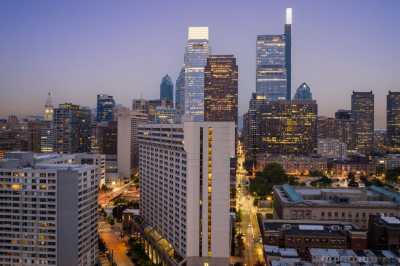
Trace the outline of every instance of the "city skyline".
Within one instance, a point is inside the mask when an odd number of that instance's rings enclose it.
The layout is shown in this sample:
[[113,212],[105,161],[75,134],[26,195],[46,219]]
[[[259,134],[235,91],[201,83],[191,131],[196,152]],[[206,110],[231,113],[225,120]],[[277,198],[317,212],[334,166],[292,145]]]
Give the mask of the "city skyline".
[[[147,6],[142,3],[123,3],[117,6],[103,2],[54,4],[50,2],[43,2],[40,6],[27,1],[23,6],[7,1],[3,4],[0,32],[7,36],[0,46],[0,60],[7,63],[0,65],[2,84],[0,88],[0,116],[41,114],[48,90],[52,92],[55,106],[63,102],[71,102],[91,107],[95,106],[97,94],[104,93],[113,95],[118,103],[129,106],[132,99],[142,96],[149,99],[158,97],[160,79],[168,73],[175,82],[181,68],[183,60],[182,50],[186,41],[187,26],[208,26],[210,31],[210,42],[213,54],[233,54],[238,58],[239,74],[239,111],[240,117],[247,108],[251,94],[255,89],[255,37],[260,34],[280,34],[285,21],[285,7],[293,7],[292,48],[292,93],[303,81],[309,84],[318,103],[321,115],[333,116],[336,109],[349,109],[351,91],[372,91],[375,95],[375,114],[376,128],[385,128],[386,114],[385,98],[389,90],[395,91],[400,88],[400,79],[394,75],[395,69],[399,69],[399,53],[394,50],[399,37],[393,33],[400,21],[394,14],[399,2],[386,0],[384,6],[375,1],[352,1],[341,6],[330,3],[317,3],[310,1],[283,1],[278,3],[270,1],[254,1],[252,5],[230,4],[231,11],[245,20],[233,21],[229,15],[221,16],[224,3],[215,3],[212,10],[205,12],[210,5],[206,4],[194,12],[190,10],[190,5],[177,8],[178,0],[167,6]],[[29,98],[20,96],[33,91]]]

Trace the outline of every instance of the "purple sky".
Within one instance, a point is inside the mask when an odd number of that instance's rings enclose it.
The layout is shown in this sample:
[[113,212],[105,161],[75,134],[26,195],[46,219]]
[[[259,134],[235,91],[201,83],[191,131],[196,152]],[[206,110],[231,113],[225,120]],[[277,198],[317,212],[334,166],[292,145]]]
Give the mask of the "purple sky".
[[373,90],[375,95],[376,126],[382,129],[385,125],[386,94],[388,90],[400,90],[400,53],[398,48],[400,41],[400,0],[348,0],[322,1],[308,0],[282,1],[275,0],[251,1],[214,0],[192,1],[153,1],[149,0],[113,1],[27,1],[1,0],[0,5],[0,116],[6,116],[11,113],[19,115],[41,113],[47,92],[51,90],[55,104],[67,101],[94,107],[97,93],[107,93],[115,96],[117,102],[129,106],[133,97],[158,98],[160,80],[167,72],[175,80],[182,64],[187,26],[208,26],[210,30],[210,42],[213,53],[233,54],[238,58],[239,72],[239,93],[240,115],[247,109],[250,95],[255,89],[255,42],[257,34],[283,33],[285,7],[292,7],[294,15],[292,38],[293,54],[293,92],[303,80],[310,85],[314,97],[318,102],[320,115],[332,115],[337,108],[349,108],[352,90]]

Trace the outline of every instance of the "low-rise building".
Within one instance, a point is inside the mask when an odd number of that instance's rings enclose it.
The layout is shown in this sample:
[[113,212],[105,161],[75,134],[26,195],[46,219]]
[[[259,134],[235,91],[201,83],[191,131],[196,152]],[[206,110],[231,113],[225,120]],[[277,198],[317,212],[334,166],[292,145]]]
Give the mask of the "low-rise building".
[[380,215],[372,215],[369,219],[369,226],[368,235],[369,247],[375,249],[385,249],[396,250],[400,249],[400,218],[392,216],[387,216],[379,214]]
[[317,156],[304,156],[282,155],[276,155],[261,153],[256,155],[257,165],[257,169],[262,170],[267,164],[272,163],[276,163],[280,164],[287,173],[293,175],[308,175],[310,171],[319,171],[323,173],[327,171],[327,159]]
[[348,249],[362,250],[367,248],[367,232],[358,229],[358,227],[346,222],[338,222],[303,220],[270,220],[266,219],[262,221],[262,232],[264,245],[275,245],[281,247],[298,249],[301,254],[304,254],[307,248],[325,248]]
[[368,228],[368,223],[370,215],[382,213],[386,215],[400,215],[400,193],[392,191],[382,187],[372,186],[365,188],[337,188],[321,189],[306,187],[296,187],[285,184],[286,185],[275,186],[273,191],[274,197],[274,215],[280,219],[305,219],[317,221],[340,221],[353,223],[363,229]]

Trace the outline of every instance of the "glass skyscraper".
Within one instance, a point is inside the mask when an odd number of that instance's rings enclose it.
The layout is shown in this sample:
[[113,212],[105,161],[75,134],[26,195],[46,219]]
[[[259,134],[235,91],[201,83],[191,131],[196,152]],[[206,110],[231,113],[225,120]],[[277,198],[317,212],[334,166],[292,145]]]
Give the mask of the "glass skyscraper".
[[285,99],[290,100],[291,98],[291,30],[292,14],[291,9],[287,9],[286,16],[285,33],[280,35],[261,35],[257,36],[256,47],[256,90],[257,94],[266,96],[268,100],[272,101]]
[[172,80],[169,75],[165,75],[162,79],[160,86],[160,100],[164,100],[170,102],[172,105],[173,103],[173,84]]
[[294,98],[294,100],[306,101],[307,100],[312,100],[312,95],[310,87],[304,81],[297,89]]
[[100,94],[98,95],[97,96],[97,112],[96,121],[99,122],[108,122],[113,120],[113,109],[115,106],[115,102],[113,96],[108,95],[104,94]]
[[188,32],[188,39],[185,52],[184,61],[185,77],[184,88],[184,102],[185,106],[184,111],[184,121],[204,121],[204,68],[207,62],[207,58],[210,52],[208,40],[208,27],[189,27]]
[[185,68],[183,67],[180,72],[178,78],[177,77],[175,88],[176,88],[175,97],[175,107],[177,115],[179,118],[184,112],[184,100],[185,94],[184,94],[185,74]]
[[354,125],[353,126],[353,137],[355,148],[358,152],[367,154],[371,152],[373,147],[374,139],[374,95],[372,91],[368,92],[355,92],[354,90],[351,99],[351,112]]

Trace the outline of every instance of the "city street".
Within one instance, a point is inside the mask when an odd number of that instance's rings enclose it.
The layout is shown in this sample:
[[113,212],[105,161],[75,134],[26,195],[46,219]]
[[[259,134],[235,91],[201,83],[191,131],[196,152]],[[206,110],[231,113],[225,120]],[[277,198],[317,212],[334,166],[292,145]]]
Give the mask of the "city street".
[[114,260],[118,266],[132,266],[134,265],[131,260],[126,254],[127,250],[127,247],[124,240],[120,238],[121,230],[118,226],[112,226],[103,219],[99,221],[99,236],[104,242],[107,248],[113,255]]
[[248,178],[247,173],[243,166],[244,160],[245,160],[244,155],[242,148],[241,143],[239,143],[238,161],[237,174],[238,179],[237,180],[238,184],[240,184],[240,188],[238,188],[238,201],[239,207],[241,214],[241,221],[239,230],[243,234],[244,238],[244,265],[250,266],[255,265],[256,262],[264,262],[263,251],[263,246],[260,241],[261,237],[257,219],[257,207],[253,207],[253,196],[249,193],[246,185],[244,185],[248,183]]

